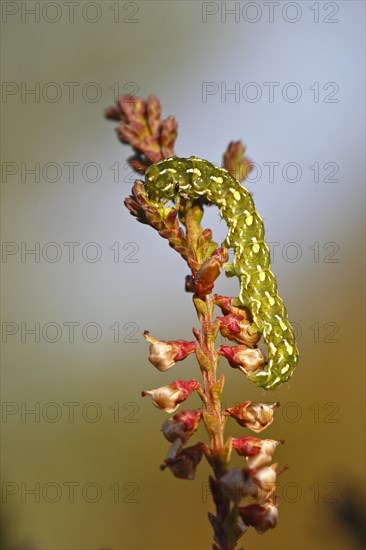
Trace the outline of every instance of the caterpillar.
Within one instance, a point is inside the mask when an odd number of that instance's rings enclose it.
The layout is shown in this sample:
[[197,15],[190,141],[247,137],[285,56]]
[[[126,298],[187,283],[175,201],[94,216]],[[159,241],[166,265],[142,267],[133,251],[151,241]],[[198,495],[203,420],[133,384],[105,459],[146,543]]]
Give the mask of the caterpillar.
[[217,205],[221,216],[227,224],[228,234],[222,244],[227,248],[232,248],[234,253],[233,264],[229,267],[234,275],[238,277],[240,285],[239,300],[242,305],[249,308],[256,326],[261,333],[268,348],[268,362],[262,369],[249,374],[249,378],[259,386],[267,390],[273,389],[290,378],[298,360],[298,356],[293,329],[289,323],[285,306],[277,292],[277,284],[274,276],[270,269],[270,253],[264,239],[265,234],[262,220],[257,212],[252,198],[248,190],[225,169],[214,165],[207,161],[196,157],[185,158],[171,157],[151,165],[145,172],[145,187],[150,199],[166,202],[180,196],[193,200],[203,197],[210,203]]

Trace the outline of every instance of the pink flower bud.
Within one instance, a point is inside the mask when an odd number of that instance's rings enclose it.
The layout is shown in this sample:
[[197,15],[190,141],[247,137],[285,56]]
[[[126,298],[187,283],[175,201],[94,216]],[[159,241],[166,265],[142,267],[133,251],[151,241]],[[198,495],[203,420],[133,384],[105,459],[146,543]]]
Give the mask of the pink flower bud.
[[249,308],[240,304],[239,300],[236,298],[214,294],[214,302],[217,306],[221,308],[222,312],[226,314],[233,314],[242,316],[249,324],[253,321]]
[[276,505],[271,501],[262,505],[258,504],[253,504],[243,507],[239,507],[239,514],[246,525],[253,526],[259,534],[264,534],[268,529],[276,527],[278,520],[278,510]]
[[162,372],[164,372],[171,368],[176,362],[185,359],[189,354],[194,352],[197,346],[196,342],[189,342],[182,340],[164,342],[150,336],[148,331],[144,331],[144,338],[150,343],[149,350],[150,351],[149,360],[156,368]]
[[241,438],[232,437],[232,442],[233,448],[235,448],[239,456],[251,457],[256,455],[261,452],[260,446],[261,440],[258,438],[249,436],[245,437],[239,437]]
[[231,367],[240,369],[245,374],[247,374],[255,371],[265,363],[265,356],[259,348],[249,348],[244,345],[233,346],[233,347],[222,345],[218,350],[219,354],[227,358]]
[[148,396],[152,398],[153,403],[156,407],[169,413],[173,412],[178,408],[179,404],[189,397],[192,392],[200,387],[200,385],[196,379],[185,381],[175,381],[168,385],[155,389],[146,391],[142,391],[142,396]]
[[217,317],[216,319],[220,324],[220,331],[222,335],[230,340],[235,340],[248,346],[252,347],[259,341],[261,334],[258,332],[251,333],[250,329],[252,325],[247,321],[245,319],[242,315],[229,314],[224,317]]
[[167,440],[173,443],[178,439],[181,440],[182,445],[188,441],[188,440],[198,428],[202,416],[202,412],[201,408],[196,410],[184,410],[174,416],[163,423],[162,428],[163,433]]
[[270,439],[261,440],[253,437],[244,437],[240,438],[232,438],[232,443],[238,454],[246,457],[249,468],[253,469],[253,468],[257,469],[270,463],[274,452],[277,446],[284,442]]
[[216,249],[210,258],[209,258],[202,264],[195,277],[193,283],[195,294],[199,297],[203,297],[208,294],[210,294],[214,286],[214,282],[220,274],[220,270],[223,263],[227,261],[228,257],[228,252],[226,248],[222,247]]
[[279,407],[279,403],[269,404],[257,403],[253,403],[250,401],[246,401],[237,406],[225,410],[224,414],[229,415],[235,419],[241,426],[248,428],[255,432],[261,432],[271,424],[272,424],[274,417],[274,410]]
[[197,466],[201,460],[203,451],[203,443],[197,443],[196,445],[189,447],[184,448],[176,454],[175,458],[169,458],[165,460],[165,465],[161,465],[161,469],[166,469],[164,468],[169,467],[172,472],[174,476],[183,479],[189,479],[191,480],[195,478],[196,470]]
[[213,258],[208,258],[202,265],[194,279],[193,287],[196,295],[200,297],[204,297],[205,295],[210,294],[214,286],[214,282],[220,273],[220,264],[217,259]]

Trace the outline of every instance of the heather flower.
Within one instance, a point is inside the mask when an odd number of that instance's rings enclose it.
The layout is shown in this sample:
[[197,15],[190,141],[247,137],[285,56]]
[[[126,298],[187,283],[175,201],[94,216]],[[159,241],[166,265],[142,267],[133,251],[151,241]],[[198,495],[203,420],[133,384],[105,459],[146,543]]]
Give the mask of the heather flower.
[[260,432],[267,428],[273,422],[274,416],[274,411],[279,405],[279,403],[270,404],[254,403],[250,401],[246,401],[235,407],[227,408],[224,413],[234,418],[238,423],[240,425],[248,428],[255,432]]
[[248,307],[242,305],[237,298],[215,294],[213,298],[214,303],[221,309],[223,313],[228,314],[233,314],[242,316],[249,324],[253,322],[252,316]]
[[228,359],[230,366],[238,369],[245,374],[253,372],[260,368],[266,361],[264,354],[259,348],[249,348],[245,345],[231,346],[222,345],[218,350],[218,353]]
[[247,461],[248,466],[252,469],[257,469],[270,463],[275,450],[283,441],[278,441],[270,439],[266,439],[262,440],[258,438],[250,437],[244,437],[240,438],[232,438],[232,445],[240,456],[245,456]]
[[202,409],[197,409],[195,410],[184,410],[164,422],[162,426],[162,431],[167,440],[173,443],[178,439],[180,440],[182,444],[186,443],[188,440],[198,428],[202,415]]
[[153,403],[156,407],[169,413],[173,412],[178,408],[179,404],[189,397],[192,392],[201,387],[197,380],[193,379],[188,381],[175,381],[168,385],[152,390],[142,391],[142,397],[148,396],[152,398]]
[[260,447],[261,439],[250,436],[246,437],[239,437],[241,438],[232,437],[232,445],[240,456],[250,457],[255,456],[261,451]]
[[268,500],[268,498],[272,495],[276,488],[276,479],[277,475],[276,472],[277,464],[273,464],[273,465],[265,467],[260,468],[257,470],[251,470],[251,479],[253,483],[250,488],[249,493],[252,496],[257,500],[262,501]]
[[174,458],[167,458],[164,465],[161,466],[161,469],[169,468],[172,472],[174,476],[183,479],[187,479],[191,480],[195,478],[196,470],[197,466],[201,460],[203,452],[202,443],[197,443],[196,445],[182,449],[176,454]]
[[273,454],[277,447],[281,442],[274,440],[268,439],[260,440],[260,452],[254,456],[246,456],[248,467],[252,469],[257,469],[263,466],[270,464]]
[[194,352],[197,346],[196,342],[189,342],[182,340],[164,342],[150,336],[148,330],[143,333],[145,338],[150,344],[149,348],[150,354],[148,359],[156,368],[162,372],[164,372],[171,368],[176,362],[185,359],[190,353]]
[[277,463],[269,467],[264,467],[257,470],[250,470],[246,468],[238,469],[234,469],[230,471],[221,478],[221,483],[234,502],[239,502],[241,498],[251,496],[257,500],[262,501],[267,500],[275,490],[276,486],[276,473]]
[[260,340],[260,334],[254,326],[246,321],[245,316],[233,314],[228,314],[224,317],[217,317],[216,319],[220,324],[220,331],[222,335],[230,340],[234,340],[251,347],[255,345]]
[[228,258],[228,252],[226,248],[222,247],[214,252],[211,257],[204,262],[198,271],[193,281],[193,289],[196,295],[203,298],[206,295],[211,293],[214,285],[214,282],[220,274],[221,266]]
[[263,505],[255,503],[243,507],[239,507],[239,514],[246,525],[254,527],[259,534],[262,534],[268,530],[276,527],[278,520],[278,509],[275,503],[271,500]]

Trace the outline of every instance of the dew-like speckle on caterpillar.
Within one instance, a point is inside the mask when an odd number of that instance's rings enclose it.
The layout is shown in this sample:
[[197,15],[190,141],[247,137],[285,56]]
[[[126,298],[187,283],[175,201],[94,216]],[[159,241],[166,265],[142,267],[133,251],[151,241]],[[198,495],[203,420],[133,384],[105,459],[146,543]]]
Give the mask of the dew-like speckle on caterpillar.
[[249,378],[264,389],[273,389],[290,378],[298,360],[298,355],[293,330],[289,322],[284,304],[277,292],[277,284],[274,276],[270,270],[270,253],[264,239],[264,228],[262,220],[256,210],[251,196],[246,188],[223,168],[217,167],[205,160],[196,157],[184,158],[173,157],[159,162],[149,167],[145,175],[145,187],[150,198],[160,201],[166,202],[180,195],[192,200],[204,196],[207,201],[217,205],[221,216],[227,222],[228,232],[223,245],[234,250],[232,270],[239,279],[240,284],[239,301],[249,308],[255,324],[261,332],[268,347],[268,361],[264,368],[250,374]]

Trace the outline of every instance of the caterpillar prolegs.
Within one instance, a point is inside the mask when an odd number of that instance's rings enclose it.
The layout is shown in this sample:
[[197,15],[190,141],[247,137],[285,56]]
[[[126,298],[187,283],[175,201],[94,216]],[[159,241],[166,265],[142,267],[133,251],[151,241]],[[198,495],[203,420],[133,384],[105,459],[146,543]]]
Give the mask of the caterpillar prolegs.
[[264,240],[264,228],[262,220],[256,210],[251,196],[245,187],[223,168],[217,167],[205,160],[196,157],[184,158],[173,157],[159,162],[149,167],[145,174],[145,187],[149,197],[155,200],[166,202],[178,195],[194,200],[204,196],[208,202],[218,205],[221,217],[227,222],[228,232],[223,245],[234,250],[234,260],[229,270],[240,279],[239,302],[250,309],[254,322],[268,347],[268,361],[264,368],[250,374],[249,378],[262,388],[273,389],[290,378],[298,360],[298,355],[293,330],[288,320],[285,306],[277,292],[277,284],[274,276],[270,270],[270,257],[269,250]]

